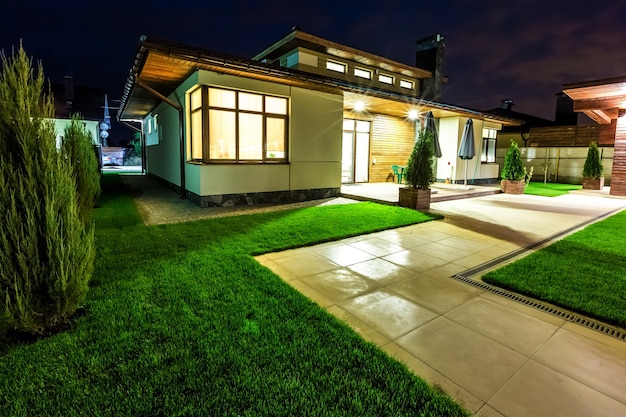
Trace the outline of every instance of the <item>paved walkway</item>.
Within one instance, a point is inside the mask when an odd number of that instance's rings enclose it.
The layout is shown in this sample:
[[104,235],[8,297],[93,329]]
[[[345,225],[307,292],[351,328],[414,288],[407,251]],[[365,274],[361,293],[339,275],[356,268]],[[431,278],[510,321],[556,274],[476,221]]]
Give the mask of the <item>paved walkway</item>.
[[[343,320],[366,339],[378,345],[429,382],[442,388],[469,410],[479,416],[626,416],[626,343],[622,341],[450,277],[545,239],[626,207],[626,200],[605,197],[602,193],[580,193],[554,198],[503,195],[434,203],[431,210],[445,215],[443,220],[376,233],[310,247],[263,255],[256,258],[294,287]],[[141,177],[127,177],[126,183],[147,189],[136,200],[142,215],[149,224],[237,214],[244,209],[201,209],[178,197],[173,192],[141,182],[151,180]],[[304,204],[330,204],[351,202],[345,198]],[[289,206],[257,208],[252,210],[283,209]]]
[[431,209],[446,216],[444,220],[361,236],[336,242],[261,256],[256,258],[294,287],[343,320],[364,337],[404,363],[430,383],[441,387],[469,410],[479,416],[626,416],[626,342],[451,278],[464,271],[626,206],[626,201],[602,197],[571,194],[556,198],[500,195],[436,203]]

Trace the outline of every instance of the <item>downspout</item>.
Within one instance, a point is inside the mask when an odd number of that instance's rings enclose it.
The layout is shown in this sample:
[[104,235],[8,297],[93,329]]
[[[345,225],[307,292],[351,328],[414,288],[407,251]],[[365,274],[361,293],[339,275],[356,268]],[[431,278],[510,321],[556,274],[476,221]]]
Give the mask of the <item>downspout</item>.
[[180,198],[185,200],[186,196],[185,166],[184,141],[184,130],[183,126],[184,120],[183,108],[180,104],[176,103],[143,82],[136,73],[133,74],[135,83],[166,103],[178,110],[179,118],[179,138],[180,160],[179,159],[181,185]]

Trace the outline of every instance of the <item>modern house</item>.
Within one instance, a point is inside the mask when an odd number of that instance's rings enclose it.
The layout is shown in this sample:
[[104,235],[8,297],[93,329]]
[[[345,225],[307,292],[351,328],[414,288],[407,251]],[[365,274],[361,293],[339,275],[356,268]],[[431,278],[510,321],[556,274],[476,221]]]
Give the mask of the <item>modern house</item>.
[[[495,161],[495,137],[502,126],[517,124],[516,120],[434,101],[434,96],[445,80],[440,71],[443,38],[439,35],[420,41],[416,53],[416,61],[431,54],[436,60],[433,71],[412,66],[326,40],[294,28],[289,34],[249,59],[142,37],[124,91],[117,118],[122,121],[141,121],[145,138],[146,171],[179,189],[182,194],[202,206],[212,206],[312,199],[338,195],[342,183],[394,181],[391,166],[406,164],[426,113],[430,111],[438,121],[439,139],[442,152],[436,171],[438,180],[462,181],[464,174],[455,169],[460,160],[456,155],[467,118],[474,119],[475,148],[488,156],[467,161],[476,182],[497,182],[499,169]],[[431,42],[434,52],[423,46]]]

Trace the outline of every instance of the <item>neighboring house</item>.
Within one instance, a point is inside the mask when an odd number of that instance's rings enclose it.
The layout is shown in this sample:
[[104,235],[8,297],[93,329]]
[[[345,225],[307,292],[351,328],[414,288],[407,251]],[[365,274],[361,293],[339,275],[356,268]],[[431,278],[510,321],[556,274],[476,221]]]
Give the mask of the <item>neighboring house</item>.
[[97,88],[80,86],[75,85],[73,77],[66,76],[63,83],[52,83],[51,90],[54,98],[55,114],[55,128],[57,136],[57,142],[59,142],[63,136],[66,128],[71,122],[72,115],[80,114],[83,120],[83,125],[92,138],[93,145],[99,143],[98,134],[99,136],[99,121],[103,120],[103,108],[105,97],[105,90]]
[[[438,180],[462,181],[463,173],[453,170],[459,162],[457,151],[467,118],[474,119],[477,155],[481,152],[483,134],[494,138],[503,125],[520,123],[510,118],[422,99],[423,94],[432,94],[445,79],[441,75],[332,42],[295,29],[289,34],[250,59],[141,37],[117,116],[120,121],[141,121],[146,147],[146,171],[175,186],[185,196],[202,206],[212,206],[312,199],[339,195],[341,183],[393,181],[391,165],[406,165],[425,114],[431,110],[439,124],[439,136],[442,152],[436,171]],[[480,156],[470,161],[469,171],[476,182],[496,182],[499,170],[493,159],[481,164]],[[432,43],[440,52],[442,38],[436,37]],[[440,62],[442,53],[433,53]]]

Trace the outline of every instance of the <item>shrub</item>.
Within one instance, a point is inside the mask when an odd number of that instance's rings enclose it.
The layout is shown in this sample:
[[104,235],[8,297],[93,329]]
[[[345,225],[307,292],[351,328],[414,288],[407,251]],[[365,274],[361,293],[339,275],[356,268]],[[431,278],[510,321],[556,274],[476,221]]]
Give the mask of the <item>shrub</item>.
[[51,119],[55,111],[50,94],[43,94],[44,78],[41,67],[34,73],[31,62],[21,46],[9,59],[1,53],[2,66],[0,74],[0,212],[2,216],[0,227],[0,334],[10,330],[41,334],[72,316],[76,312],[85,296],[93,269],[94,253],[93,227],[86,228],[79,215],[76,194],[76,186],[71,174],[72,168],[56,149],[55,132]]
[[595,141],[590,142],[590,143],[586,159],[584,165],[583,169],[582,176],[586,178],[598,179],[598,178],[602,177],[603,171],[603,167],[600,156],[599,150]]
[[93,147],[91,137],[85,129],[82,123],[80,115],[74,115],[69,126],[65,128],[65,132],[61,146],[62,157],[71,165],[72,175],[76,185],[77,198],[80,217],[86,222],[101,192],[99,166]]
[[429,130],[423,129],[420,133],[414,147],[404,172],[406,181],[412,188],[428,189],[433,180],[434,175],[432,161],[434,154],[432,140],[433,142],[433,133]]
[[516,142],[511,141],[511,145],[507,151],[501,175],[501,178],[505,180],[510,180],[517,181],[525,179],[526,174],[525,169],[522,163],[520,150]]

